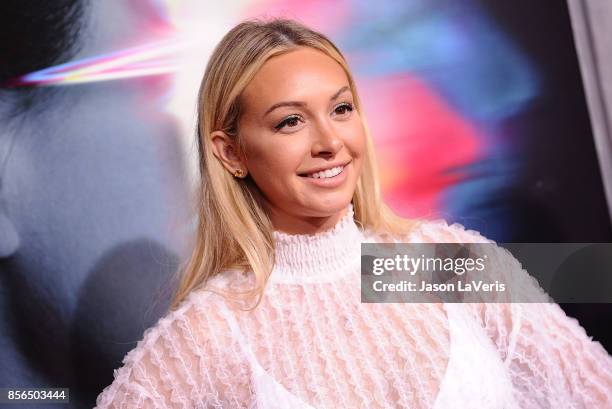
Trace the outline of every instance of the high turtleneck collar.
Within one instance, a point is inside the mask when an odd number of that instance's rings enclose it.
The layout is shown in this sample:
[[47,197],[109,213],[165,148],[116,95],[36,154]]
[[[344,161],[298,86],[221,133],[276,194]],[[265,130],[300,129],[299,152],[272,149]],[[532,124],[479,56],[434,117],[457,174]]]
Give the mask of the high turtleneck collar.
[[323,282],[331,281],[344,275],[349,271],[353,264],[359,264],[361,251],[360,244],[364,239],[364,235],[354,220],[353,207],[350,203],[345,214],[334,227],[328,230],[314,234],[289,234],[278,231],[272,232],[275,244],[275,265],[270,281],[285,283]]

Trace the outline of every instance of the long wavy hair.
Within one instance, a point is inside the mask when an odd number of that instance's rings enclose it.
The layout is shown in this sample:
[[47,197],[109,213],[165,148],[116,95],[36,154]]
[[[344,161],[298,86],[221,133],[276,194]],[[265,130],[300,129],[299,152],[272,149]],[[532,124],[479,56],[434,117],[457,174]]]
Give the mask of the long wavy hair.
[[295,21],[283,19],[275,19],[270,21],[251,20],[240,23],[227,33],[214,50],[208,62],[198,94],[197,133],[200,179],[197,195],[198,223],[194,246],[190,256],[178,271],[178,286],[170,307],[174,310],[191,291],[202,286],[212,277],[225,270],[236,269],[254,274],[255,285],[246,291],[238,292],[215,291],[233,299],[257,297],[256,308],[259,303],[275,261],[274,254],[273,227],[263,205],[262,194],[249,175],[242,179],[233,177],[213,153],[211,132],[222,130],[240,146],[239,125],[241,111],[240,95],[263,64],[270,58],[301,47],[309,47],[323,52],[337,62],[345,71],[354,97],[355,107],[360,113],[366,132],[366,150],[361,174],[352,199],[355,222],[364,229],[369,229],[379,234],[393,236],[407,233],[414,225],[416,221],[399,217],[382,201],[379,180],[372,139],[362,110],[355,83],[345,58],[335,45],[325,36]]

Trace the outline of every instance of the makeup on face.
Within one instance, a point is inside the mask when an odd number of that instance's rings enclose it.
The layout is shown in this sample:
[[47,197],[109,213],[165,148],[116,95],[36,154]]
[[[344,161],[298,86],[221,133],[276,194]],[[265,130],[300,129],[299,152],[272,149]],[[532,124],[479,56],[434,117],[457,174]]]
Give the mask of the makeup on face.
[[240,125],[249,173],[274,211],[273,223],[281,228],[308,218],[336,218],[351,202],[361,171],[362,158],[365,150],[365,131],[359,113],[354,105],[353,95],[346,73],[340,64],[321,51],[303,47],[267,60],[243,92],[243,114]]

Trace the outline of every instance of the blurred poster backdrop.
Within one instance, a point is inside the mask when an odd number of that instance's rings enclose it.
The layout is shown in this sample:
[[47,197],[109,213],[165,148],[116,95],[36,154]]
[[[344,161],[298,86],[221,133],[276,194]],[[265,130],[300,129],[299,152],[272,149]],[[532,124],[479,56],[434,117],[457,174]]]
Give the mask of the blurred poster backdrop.
[[[385,199],[400,214],[409,217],[441,218],[467,226],[498,242],[611,242],[612,232],[565,0],[551,2],[454,0],[305,1],[289,0],[206,2],[195,0],[112,0],[101,2],[58,0],[52,3],[7,1],[0,5],[0,242],[0,387],[70,387],[71,407],[92,407],[99,392],[113,380],[113,371],[147,328],[165,313],[172,291],[171,276],[188,254],[194,222],[190,197],[197,180],[194,132],[196,94],[208,56],[223,34],[244,18],[282,16],[298,20],[328,35],[345,54],[353,70],[377,151]],[[611,349],[606,330],[611,311],[606,305],[567,306],[565,311],[578,317],[589,333]]]

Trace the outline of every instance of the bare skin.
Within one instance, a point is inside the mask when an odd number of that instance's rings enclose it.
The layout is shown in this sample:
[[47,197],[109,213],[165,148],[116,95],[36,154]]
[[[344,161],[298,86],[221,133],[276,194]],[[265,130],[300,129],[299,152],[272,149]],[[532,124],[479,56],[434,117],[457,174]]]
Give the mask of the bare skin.
[[[260,69],[241,95],[242,113],[239,125],[239,137],[243,140],[244,151],[240,151],[231,138],[219,130],[212,133],[214,153],[231,173],[238,169],[251,176],[265,197],[267,209],[275,229],[292,234],[312,234],[330,229],[341,219],[352,199],[361,171],[366,142],[365,129],[355,106],[348,79],[342,67],[334,60],[318,50],[302,47],[284,54],[270,58]],[[316,170],[338,166],[343,165],[341,173],[334,177],[320,178],[309,177]],[[276,105],[287,102],[291,104]]]

